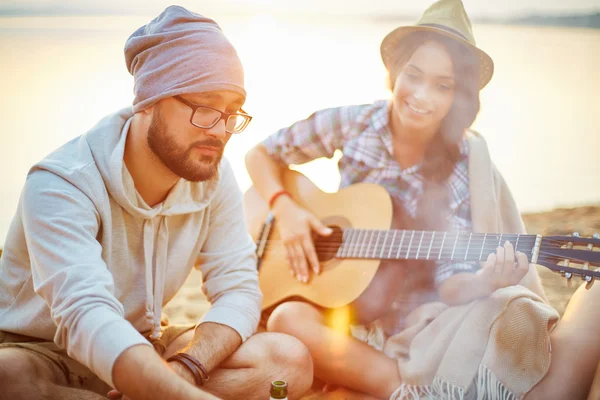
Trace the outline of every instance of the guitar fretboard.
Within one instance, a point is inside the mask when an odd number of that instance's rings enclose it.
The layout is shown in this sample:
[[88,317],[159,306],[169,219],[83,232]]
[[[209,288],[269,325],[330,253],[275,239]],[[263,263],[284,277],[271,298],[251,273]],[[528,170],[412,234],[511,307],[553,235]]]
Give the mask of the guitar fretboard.
[[475,261],[485,261],[490,253],[495,253],[497,246],[503,246],[507,240],[514,246],[515,250],[525,253],[531,258],[536,241],[537,235],[519,234],[456,233],[429,231],[397,230],[342,229],[342,245],[337,249],[336,258],[379,259],[396,260],[403,259],[462,261],[468,262]]

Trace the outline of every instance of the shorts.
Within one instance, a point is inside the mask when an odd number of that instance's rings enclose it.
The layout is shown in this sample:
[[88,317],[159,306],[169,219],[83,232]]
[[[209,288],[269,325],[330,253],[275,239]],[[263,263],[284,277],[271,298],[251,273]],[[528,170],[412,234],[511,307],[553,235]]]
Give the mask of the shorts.
[[[66,350],[61,348],[54,343],[43,339],[6,332],[0,330],[0,350],[7,348],[15,348],[25,350],[44,360],[51,368],[57,376],[63,375],[69,387],[90,391],[105,396],[112,388],[98,377],[88,368],[74,359],[68,356]],[[163,334],[160,339],[151,342],[158,354],[162,356],[166,348],[178,337],[182,334],[195,328],[196,324],[186,324],[184,325],[170,325],[161,327]],[[150,332],[142,333],[148,340]]]

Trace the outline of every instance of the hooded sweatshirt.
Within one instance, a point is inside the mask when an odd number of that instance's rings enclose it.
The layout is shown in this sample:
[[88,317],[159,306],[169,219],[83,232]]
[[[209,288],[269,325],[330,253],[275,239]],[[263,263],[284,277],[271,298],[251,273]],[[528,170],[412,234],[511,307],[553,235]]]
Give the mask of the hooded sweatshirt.
[[150,208],[137,192],[123,160],[126,139],[133,112],[128,108],[103,119],[90,131],[59,148],[30,170],[0,258],[0,330],[36,337],[54,342],[112,386],[112,368],[118,356],[131,346],[150,343],[138,332],[151,331],[159,337],[161,309],[181,288],[194,265],[201,269],[203,280],[202,290],[212,306],[199,323],[214,322],[231,327],[245,340],[254,333],[259,322],[262,297],[259,289],[254,246],[243,219],[242,196],[228,162],[223,158],[216,178],[202,182],[179,180],[162,203]]

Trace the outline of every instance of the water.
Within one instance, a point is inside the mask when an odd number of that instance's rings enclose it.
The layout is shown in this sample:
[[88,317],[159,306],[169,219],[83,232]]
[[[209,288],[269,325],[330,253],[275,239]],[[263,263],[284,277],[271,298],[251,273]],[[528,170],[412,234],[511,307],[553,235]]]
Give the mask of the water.
[[[600,72],[600,31],[567,28],[476,25],[474,29],[478,43],[496,62],[496,75],[482,93],[482,110],[473,126],[487,138],[493,158],[510,186],[521,211],[532,211],[600,202]],[[64,142],[84,132],[103,116],[129,104],[132,99],[132,79],[126,71],[122,49],[128,35],[150,19],[142,17],[28,17],[24,18],[0,18],[0,119],[1,123],[0,168],[2,172],[0,206],[0,244],[4,238],[18,201],[19,194],[29,167]],[[251,185],[242,161],[246,151],[276,129],[307,116],[316,109],[346,104],[364,103],[390,96],[385,86],[385,73],[379,57],[379,44],[382,38],[402,21],[378,21],[356,18],[325,19],[304,17],[297,19],[259,15],[248,17],[215,16],[236,47],[245,66],[249,96],[245,109],[255,117],[247,131],[229,141],[226,153],[233,165],[240,186],[245,190]],[[302,169],[325,191],[335,190],[339,177],[331,160],[319,160]]]

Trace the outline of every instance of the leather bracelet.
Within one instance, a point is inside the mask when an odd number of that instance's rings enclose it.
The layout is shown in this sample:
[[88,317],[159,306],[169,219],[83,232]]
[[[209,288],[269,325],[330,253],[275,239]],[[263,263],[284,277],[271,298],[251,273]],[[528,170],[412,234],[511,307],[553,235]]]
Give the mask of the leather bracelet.
[[203,379],[203,383],[209,379],[208,372],[207,370],[201,362],[187,353],[177,353],[177,355],[187,360],[193,364],[195,365],[195,366],[201,374]]
[[284,190],[280,190],[280,191],[275,192],[270,198],[268,202],[269,208],[270,209],[272,209],[275,202],[280,196],[285,195],[289,196],[290,198],[292,197],[290,193],[288,191]]
[[203,386],[204,382],[209,379],[207,371],[205,367],[197,360],[191,356],[185,353],[178,353],[167,359],[167,362],[177,362],[183,365],[192,372],[196,386]]

